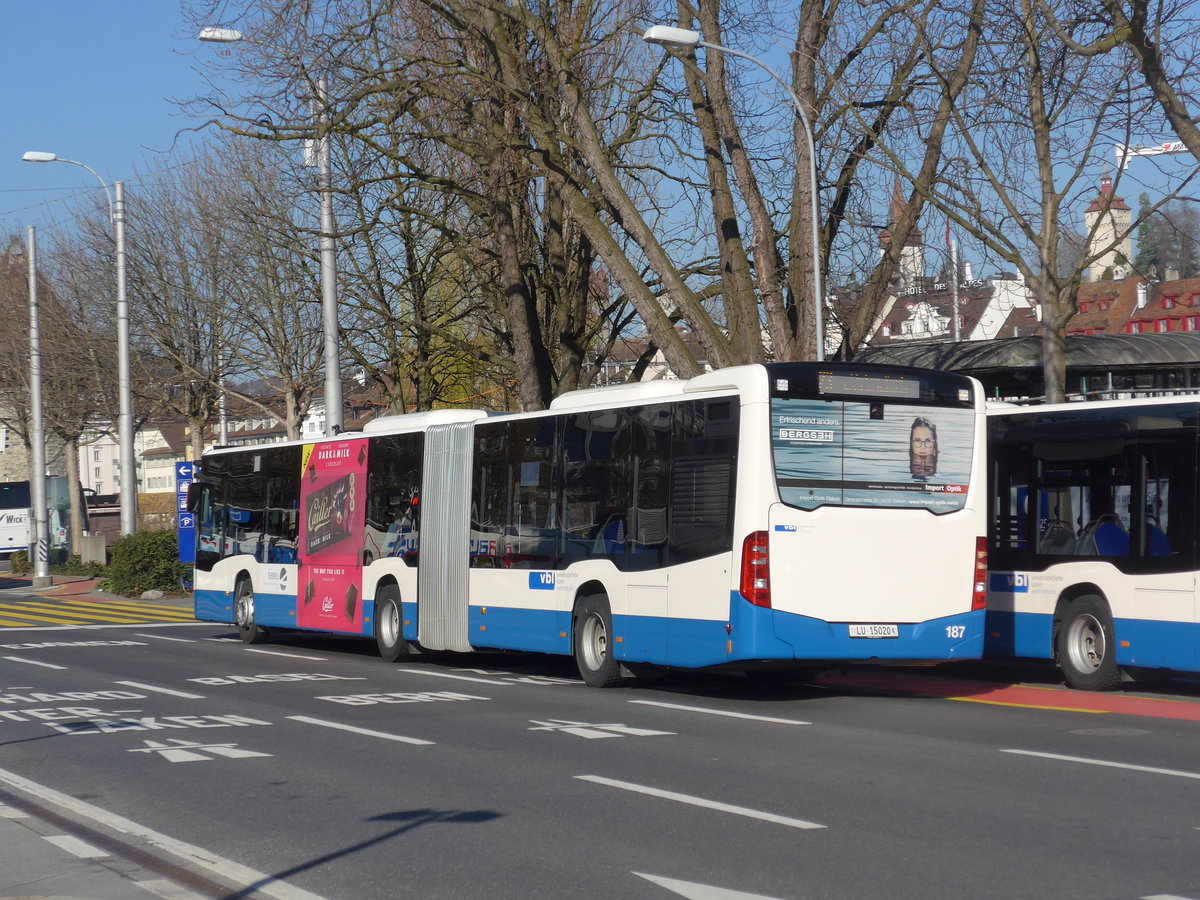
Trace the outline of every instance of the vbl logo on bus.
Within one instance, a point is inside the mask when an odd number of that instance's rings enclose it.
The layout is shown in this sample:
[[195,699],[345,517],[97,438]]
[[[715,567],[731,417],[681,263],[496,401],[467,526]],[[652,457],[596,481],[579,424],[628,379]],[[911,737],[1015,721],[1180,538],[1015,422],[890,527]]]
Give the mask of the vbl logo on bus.
[[1025,573],[993,573],[990,577],[990,590],[997,593],[1027,593],[1029,589],[1029,575]]

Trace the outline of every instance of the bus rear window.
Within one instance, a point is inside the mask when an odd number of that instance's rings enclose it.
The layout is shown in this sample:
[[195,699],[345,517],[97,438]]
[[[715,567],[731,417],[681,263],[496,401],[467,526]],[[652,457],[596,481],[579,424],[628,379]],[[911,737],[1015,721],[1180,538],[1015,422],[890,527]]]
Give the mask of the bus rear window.
[[846,506],[925,509],[940,514],[963,508],[970,480],[974,438],[974,409],[944,405],[934,406],[878,400],[830,400],[778,395],[772,397],[770,427],[776,479],[781,500],[791,506],[807,509],[829,506]]

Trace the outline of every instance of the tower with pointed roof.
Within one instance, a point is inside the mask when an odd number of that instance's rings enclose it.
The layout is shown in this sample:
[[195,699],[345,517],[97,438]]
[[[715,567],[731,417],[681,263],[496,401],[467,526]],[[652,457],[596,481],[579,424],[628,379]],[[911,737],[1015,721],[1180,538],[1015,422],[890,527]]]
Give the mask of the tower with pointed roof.
[[[901,249],[896,280],[900,289],[916,286],[925,273],[923,236],[919,226],[915,226]],[[898,176],[894,183],[887,225],[881,230],[879,240],[881,257],[893,239],[893,233],[905,206],[905,200]]]
[[1106,170],[1101,180],[1100,193],[1090,204],[1085,213],[1085,224],[1089,237],[1088,246],[1088,257],[1094,259],[1090,266],[1087,281],[1092,282],[1102,280],[1108,272],[1113,280],[1121,280],[1129,274],[1132,255],[1132,243],[1130,229],[1132,218],[1131,209],[1120,196],[1115,195],[1111,176]]

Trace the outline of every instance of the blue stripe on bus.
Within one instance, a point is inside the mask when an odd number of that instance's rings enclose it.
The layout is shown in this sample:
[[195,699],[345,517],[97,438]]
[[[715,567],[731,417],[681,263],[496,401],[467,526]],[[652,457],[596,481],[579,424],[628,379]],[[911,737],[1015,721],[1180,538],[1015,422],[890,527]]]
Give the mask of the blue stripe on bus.
[[832,623],[804,616],[779,612],[774,613],[774,633],[794,649],[795,659],[859,660],[955,660],[980,658],[983,650],[984,610],[978,610],[913,624],[898,624],[899,638],[851,638],[847,623]]
[[[365,601],[363,607],[363,626],[361,631],[337,631],[325,628],[308,629],[296,624],[297,597],[293,594],[270,594],[255,592],[255,621],[259,626],[329,633],[373,635],[373,602]],[[194,595],[195,617],[199,620],[232,624],[234,620],[233,594],[218,590],[196,590]]]
[[989,610],[986,618],[984,652],[985,657],[1010,658],[1016,657],[1050,659],[1052,655],[1052,614],[1015,613],[1010,610]]
[[[1116,658],[1119,665],[1152,668],[1169,668],[1184,671],[1200,671],[1200,624],[1195,623],[1129,619],[1119,619],[1114,622],[1116,645]],[[1051,659],[1053,655],[1052,640],[1053,615],[1049,614],[1021,613],[990,610],[987,616],[985,655],[1000,658]]]
[[[979,658],[983,643],[983,612],[977,611],[916,624],[899,624],[899,639],[850,639],[847,626],[754,606],[732,592],[730,621],[614,615],[612,648],[615,657],[623,661],[699,667],[737,661],[780,659],[853,660],[857,659],[940,660]],[[540,652],[567,655],[571,653],[571,612],[512,608],[471,606],[467,617],[471,647]],[[256,594],[256,621],[264,627],[295,628],[296,598],[291,595]],[[232,598],[221,591],[201,590],[196,592],[196,618],[227,623],[232,622]],[[417,641],[418,608],[416,603],[403,603],[404,638]],[[364,603],[364,636],[373,634],[373,604]],[[950,635],[961,628],[961,637]]]

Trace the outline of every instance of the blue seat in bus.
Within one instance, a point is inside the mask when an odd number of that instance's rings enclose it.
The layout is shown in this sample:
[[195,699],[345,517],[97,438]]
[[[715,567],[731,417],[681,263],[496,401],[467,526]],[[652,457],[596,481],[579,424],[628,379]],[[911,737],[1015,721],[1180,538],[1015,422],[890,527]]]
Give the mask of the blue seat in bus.
[[1129,535],[1119,522],[1109,521],[1103,521],[1095,528],[1095,543],[1098,554],[1102,556],[1128,556],[1130,545]]
[[1155,525],[1148,526],[1148,552],[1150,556],[1159,557],[1168,557],[1172,556],[1172,550],[1168,539],[1165,533],[1162,529]]

